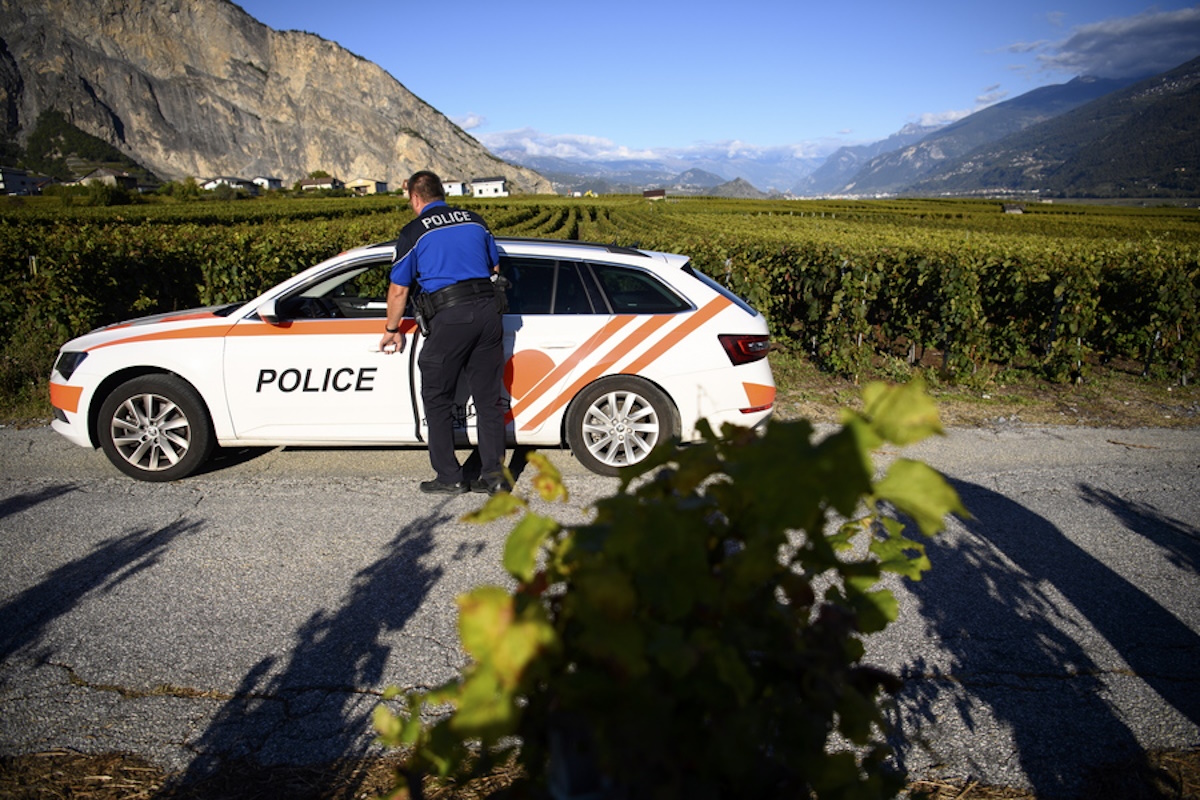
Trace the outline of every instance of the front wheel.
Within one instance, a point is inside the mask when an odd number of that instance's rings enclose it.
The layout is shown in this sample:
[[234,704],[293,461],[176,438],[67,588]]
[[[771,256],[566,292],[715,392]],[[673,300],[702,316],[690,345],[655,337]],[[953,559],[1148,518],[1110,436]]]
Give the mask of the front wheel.
[[134,378],[118,386],[102,403],[97,425],[101,446],[110,461],[124,473],[139,480],[161,482],[183,478],[195,471],[211,454],[215,441],[210,421],[202,399],[188,383],[175,376],[156,374]]
[[670,399],[653,384],[638,378],[621,376],[601,380],[581,392],[572,403],[566,419],[566,440],[578,461],[594,473],[616,477],[621,470],[643,461],[657,445],[678,434],[678,414]]

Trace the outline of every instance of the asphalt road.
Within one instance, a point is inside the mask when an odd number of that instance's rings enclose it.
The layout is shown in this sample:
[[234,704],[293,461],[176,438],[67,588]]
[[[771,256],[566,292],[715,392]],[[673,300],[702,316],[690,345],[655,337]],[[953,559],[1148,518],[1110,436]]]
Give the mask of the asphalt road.
[[[506,581],[499,564],[507,524],[471,525],[458,521],[481,497],[425,497],[415,487],[429,473],[424,451],[411,449],[250,451],[225,455],[213,470],[184,481],[159,486],[125,479],[98,453],[75,448],[48,429],[0,429],[0,756],[66,747],[85,752],[128,751],[195,778],[235,756],[267,764],[320,763],[371,749],[369,716],[385,686],[430,686],[452,676],[463,659],[456,643],[454,596],[481,583]],[[973,515],[928,544],[934,569],[920,583],[897,583],[901,620],[868,642],[869,660],[904,676],[895,719],[904,739],[899,754],[912,776],[1030,787],[1046,798],[1076,793],[1089,769],[1140,750],[1200,746],[1200,431],[1009,428],[960,430],[907,451],[950,476]],[[586,474],[566,452],[549,454],[565,473],[572,503],[554,512],[566,522],[585,519],[589,503],[613,490],[615,481]]]

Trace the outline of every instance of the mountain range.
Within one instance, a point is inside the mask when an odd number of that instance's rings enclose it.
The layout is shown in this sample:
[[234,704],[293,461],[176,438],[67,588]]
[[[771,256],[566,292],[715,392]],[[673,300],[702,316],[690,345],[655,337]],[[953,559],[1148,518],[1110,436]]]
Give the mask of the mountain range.
[[162,179],[275,176],[288,184],[319,169],[340,178],[382,180],[395,189],[416,168],[432,168],[449,181],[502,175],[518,193],[561,192],[631,193],[664,188],[670,194],[742,197],[795,196],[970,195],[984,193],[1039,193],[1050,196],[1200,196],[1200,59],[1137,82],[1084,77],[1034,90],[938,128],[909,125],[883,141],[842,148],[824,159],[792,147],[754,148],[736,144],[656,158],[610,160],[539,157],[516,149],[491,151],[376,65],[312,33],[272,30],[227,0],[0,0],[0,155],[8,164],[47,113],[109,146]]
[[1041,123],[1023,129],[938,165],[908,188],[916,194],[961,194],[1005,191],[1037,193],[1069,197],[1111,197],[1200,196],[1200,57],[1175,69],[1122,88]]
[[[708,159],[701,180],[696,180],[697,168],[679,159],[627,161],[576,161],[530,158],[518,151],[501,151],[505,159],[528,166],[551,178],[557,190],[632,191],[663,187],[670,193],[746,196],[747,184],[767,187],[772,193],[798,197],[841,196],[1032,194],[1084,197],[1155,196],[1200,196],[1200,58],[1172,70],[1139,81],[1078,77],[1064,84],[1045,86],[981,110],[949,125],[924,127],[911,124],[880,142],[841,148],[822,161],[778,155],[757,160],[758,181],[745,170],[746,161]],[[734,178],[741,180],[736,190],[729,189]]]
[[964,156],[979,147],[1039,124],[1127,85],[1118,81],[1081,77],[1064,84],[1044,86],[1009,100],[988,107],[930,133],[912,144],[879,155],[865,163],[845,185],[831,189],[833,193],[865,195],[903,192],[926,174],[940,167],[944,162]]

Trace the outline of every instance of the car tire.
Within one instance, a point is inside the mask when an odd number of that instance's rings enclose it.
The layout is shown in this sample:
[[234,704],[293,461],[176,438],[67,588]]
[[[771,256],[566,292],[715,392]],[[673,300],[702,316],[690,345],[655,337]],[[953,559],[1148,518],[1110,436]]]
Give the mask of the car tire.
[[110,461],[125,474],[143,481],[164,482],[188,476],[207,460],[214,447],[215,439],[205,404],[190,384],[173,375],[155,374],[134,378],[122,384],[109,394],[101,406],[96,426],[101,446]]
[[592,472],[607,476],[618,476],[622,470],[643,461],[656,446],[679,434],[678,411],[668,396],[653,384],[643,379],[629,376],[617,376],[600,380],[587,387],[574,398],[566,416],[566,440],[576,459]]

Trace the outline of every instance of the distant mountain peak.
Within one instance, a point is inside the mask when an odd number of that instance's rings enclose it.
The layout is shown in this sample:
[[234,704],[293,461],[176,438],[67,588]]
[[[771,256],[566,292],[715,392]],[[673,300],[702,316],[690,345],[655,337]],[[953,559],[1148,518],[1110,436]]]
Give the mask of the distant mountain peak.
[[910,188],[916,193],[1014,192],[1073,197],[1200,196],[1200,96],[1200,57],[1174,69],[1111,92],[1069,111],[945,162]]
[[837,193],[863,195],[890,194],[906,190],[940,167],[980,147],[1071,110],[1128,85],[1128,81],[1094,78],[1083,80],[1077,78],[1067,83],[1040,87],[1017,97],[988,107],[930,133],[916,142],[873,157]]
[[445,179],[466,181],[485,175],[504,175],[516,192],[550,192],[550,182],[528,169],[502,162],[450,120],[411,93],[382,68],[314,34],[270,29],[227,0],[192,0],[170,3],[153,0],[19,0],[0,2],[0,94],[8,110],[5,120],[8,135],[28,136],[42,110],[59,110],[71,125],[110,144],[163,178],[227,176],[274,176],[290,183],[319,169],[343,180],[359,178],[384,181],[394,190],[416,169],[432,168]]

